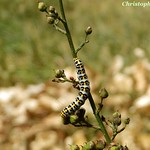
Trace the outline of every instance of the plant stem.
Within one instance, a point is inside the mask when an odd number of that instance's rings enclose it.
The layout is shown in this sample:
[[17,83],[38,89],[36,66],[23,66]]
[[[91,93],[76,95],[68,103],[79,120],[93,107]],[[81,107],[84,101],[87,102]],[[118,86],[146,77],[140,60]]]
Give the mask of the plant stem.
[[99,113],[96,112],[96,107],[92,96],[90,92],[89,95],[89,99],[91,107],[92,107],[93,113],[100,127],[101,131],[103,134],[108,144],[111,142],[111,138],[110,138],[106,129],[100,116]]
[[[74,47],[74,46],[70,32],[68,26],[67,21],[65,16],[64,7],[63,9],[63,4],[62,0],[59,0],[60,9],[63,21],[64,22],[62,22],[66,31],[66,34],[69,44],[72,54],[73,58],[76,58],[77,57],[77,53]],[[104,136],[108,144],[109,143],[111,142],[111,140],[107,132],[105,127],[99,114],[99,113],[96,112],[96,107],[93,99],[91,93],[89,93],[89,98],[90,104],[92,108],[94,115],[97,121]]]
[[74,47],[73,41],[71,36],[70,31],[68,27],[67,21],[65,15],[63,4],[62,0],[59,0],[60,9],[62,17],[62,19],[65,21],[62,22],[66,31],[66,34],[69,44],[72,54],[73,58],[76,58],[77,56],[77,54]]

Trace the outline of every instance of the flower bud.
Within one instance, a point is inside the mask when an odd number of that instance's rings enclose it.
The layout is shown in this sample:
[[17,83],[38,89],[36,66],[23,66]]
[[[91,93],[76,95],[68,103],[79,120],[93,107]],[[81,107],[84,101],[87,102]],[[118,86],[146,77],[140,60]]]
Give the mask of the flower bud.
[[74,81],[75,80],[74,77],[73,78],[71,75],[70,80]]
[[121,113],[117,111],[117,113],[116,111],[113,115],[113,123],[118,126],[121,125]]
[[55,8],[53,6],[49,6],[49,7],[48,11],[52,13],[56,12],[55,11]]
[[121,118],[117,117],[113,119],[113,123],[118,126],[121,125]]
[[92,33],[92,28],[90,26],[86,28],[88,29],[85,30],[86,35],[88,35]]
[[52,82],[57,82],[57,80],[56,79],[52,79]]
[[50,24],[54,24],[55,19],[52,17],[47,17],[47,22]]
[[130,118],[128,118],[124,120],[124,122],[127,126],[130,122]]
[[38,9],[43,12],[46,11],[47,7],[45,3],[43,2],[39,2],[38,5]]
[[64,70],[58,69],[59,70],[55,70],[55,77],[57,78],[61,78],[66,77],[65,72],[64,74]]
[[113,113],[113,118],[121,118],[121,113],[117,111],[118,112]]
[[101,98],[103,98],[103,99],[108,97],[109,95],[106,89],[104,88],[102,88],[99,92]]

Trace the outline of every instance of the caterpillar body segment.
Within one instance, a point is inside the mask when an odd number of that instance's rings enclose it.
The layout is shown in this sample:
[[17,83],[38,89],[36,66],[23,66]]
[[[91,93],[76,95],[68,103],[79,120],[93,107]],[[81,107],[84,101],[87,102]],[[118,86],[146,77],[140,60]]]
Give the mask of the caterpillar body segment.
[[64,118],[69,117],[70,115],[75,113],[85,102],[85,101],[88,97],[88,96],[90,89],[90,84],[88,80],[88,78],[85,71],[84,66],[82,62],[79,58],[74,58],[74,63],[76,68],[77,76],[79,83],[79,88],[80,90],[77,96],[74,101],[61,111],[61,117]]

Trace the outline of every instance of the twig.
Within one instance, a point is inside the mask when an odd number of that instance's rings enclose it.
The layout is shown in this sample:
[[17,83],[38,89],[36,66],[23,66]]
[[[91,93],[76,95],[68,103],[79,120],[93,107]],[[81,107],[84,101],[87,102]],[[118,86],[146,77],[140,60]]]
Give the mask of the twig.
[[62,22],[65,28],[66,32],[66,34],[69,44],[72,54],[73,58],[76,58],[77,56],[77,52],[76,54],[75,50],[72,38],[70,32],[69,28],[68,27],[67,21],[65,16],[64,7],[63,9],[63,4],[62,0],[59,0],[60,10],[62,17],[62,19],[65,21]]
[[66,31],[62,29],[55,24],[52,26],[54,26],[56,30],[64,34],[66,34]]

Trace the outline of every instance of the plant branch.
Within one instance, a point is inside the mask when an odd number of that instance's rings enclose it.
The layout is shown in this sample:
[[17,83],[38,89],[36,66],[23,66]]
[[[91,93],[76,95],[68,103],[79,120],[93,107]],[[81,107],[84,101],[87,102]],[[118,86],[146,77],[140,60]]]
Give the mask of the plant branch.
[[87,40],[87,36],[86,34],[84,42],[82,42],[80,46],[76,49],[76,53],[78,53],[78,51],[80,51],[85,45],[85,44],[89,43],[89,40]]
[[66,31],[66,34],[69,44],[72,54],[73,58],[76,58],[77,57],[77,53],[75,51],[74,45],[72,39],[69,28],[68,27],[67,21],[65,15],[63,4],[62,0],[59,0],[59,4],[62,17],[62,19],[65,21],[62,22]]
[[54,26],[56,30],[66,35],[66,31],[65,31],[59,27],[55,24],[52,26]]
[[96,107],[92,96],[90,92],[89,95],[89,99],[91,107],[92,107],[93,113],[100,127],[101,131],[103,134],[108,144],[111,142],[111,138],[109,137],[108,132],[107,132],[102,120],[99,114],[99,113],[96,112]]

